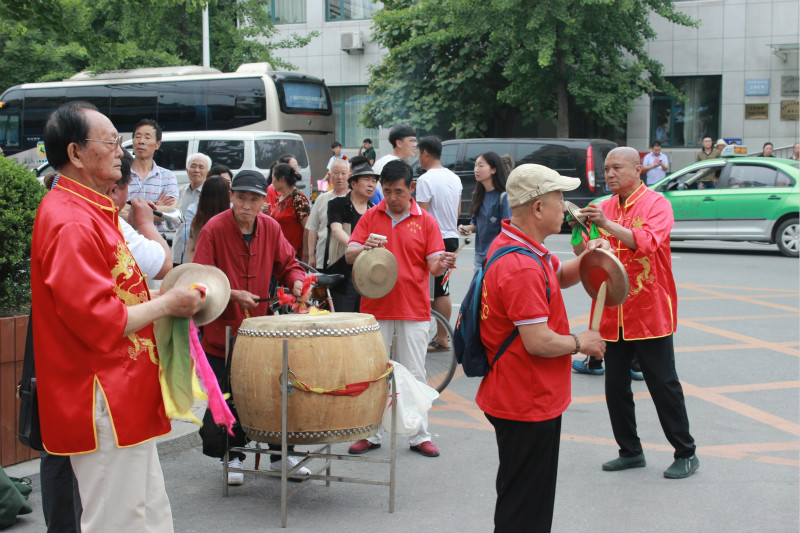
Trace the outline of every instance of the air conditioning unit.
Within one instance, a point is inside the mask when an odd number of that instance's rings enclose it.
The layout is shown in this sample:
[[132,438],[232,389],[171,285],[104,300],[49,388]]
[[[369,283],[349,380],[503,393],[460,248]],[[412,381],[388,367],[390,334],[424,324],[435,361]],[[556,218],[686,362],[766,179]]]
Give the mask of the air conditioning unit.
[[349,54],[353,51],[363,51],[364,47],[364,42],[360,32],[342,32],[340,38],[341,49]]

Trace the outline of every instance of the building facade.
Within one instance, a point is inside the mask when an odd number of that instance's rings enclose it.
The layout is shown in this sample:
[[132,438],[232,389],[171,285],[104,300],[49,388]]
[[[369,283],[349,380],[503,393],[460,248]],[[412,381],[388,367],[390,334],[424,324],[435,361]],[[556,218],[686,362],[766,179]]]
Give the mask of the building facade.
[[[697,29],[677,26],[654,14],[650,21],[657,34],[656,39],[648,43],[648,53],[664,65],[664,73],[688,98],[686,103],[655,95],[644,95],[633,103],[633,111],[628,115],[627,144],[645,152],[654,140],[659,139],[673,160],[673,171],[692,162],[704,135],[734,140],[746,145],[751,153],[760,151],[764,142],[771,141],[777,149],[792,145],[798,138],[798,49],[800,21],[800,3],[796,0],[697,0],[675,2],[679,8],[701,23]],[[369,0],[270,0],[273,17],[281,34],[320,32],[306,48],[279,51],[280,56],[296,65],[300,71],[323,78],[331,89],[336,115],[336,138],[353,154],[365,136],[376,142],[380,155],[390,150],[383,131],[369,130],[358,123],[359,112],[366,102],[369,66],[380,62],[383,51],[373,40],[371,15],[381,6]]]

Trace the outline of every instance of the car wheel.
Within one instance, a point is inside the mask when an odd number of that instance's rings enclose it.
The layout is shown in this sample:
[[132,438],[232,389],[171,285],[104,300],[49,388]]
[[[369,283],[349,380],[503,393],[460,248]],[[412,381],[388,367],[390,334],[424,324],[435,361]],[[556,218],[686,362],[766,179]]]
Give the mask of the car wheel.
[[782,254],[789,257],[798,257],[799,248],[798,245],[798,234],[799,226],[797,217],[783,221],[776,232],[776,241],[779,249]]

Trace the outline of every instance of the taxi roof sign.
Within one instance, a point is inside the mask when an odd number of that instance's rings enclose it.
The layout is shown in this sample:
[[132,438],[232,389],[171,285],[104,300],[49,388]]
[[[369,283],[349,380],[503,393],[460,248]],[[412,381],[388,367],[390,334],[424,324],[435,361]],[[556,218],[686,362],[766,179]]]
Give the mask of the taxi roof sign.
[[723,149],[721,153],[721,157],[743,156],[747,156],[747,149],[745,146],[733,144],[729,144]]

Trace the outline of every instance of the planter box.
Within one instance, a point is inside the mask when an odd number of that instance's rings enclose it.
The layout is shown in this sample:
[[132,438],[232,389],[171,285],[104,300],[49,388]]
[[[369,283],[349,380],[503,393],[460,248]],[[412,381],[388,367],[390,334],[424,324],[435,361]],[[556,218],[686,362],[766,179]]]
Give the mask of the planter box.
[[0,466],[4,467],[34,459],[39,457],[40,453],[21,444],[17,438],[18,426],[19,401],[16,397],[16,387],[22,375],[23,362],[28,320],[28,316],[17,316],[19,317],[0,318]]

